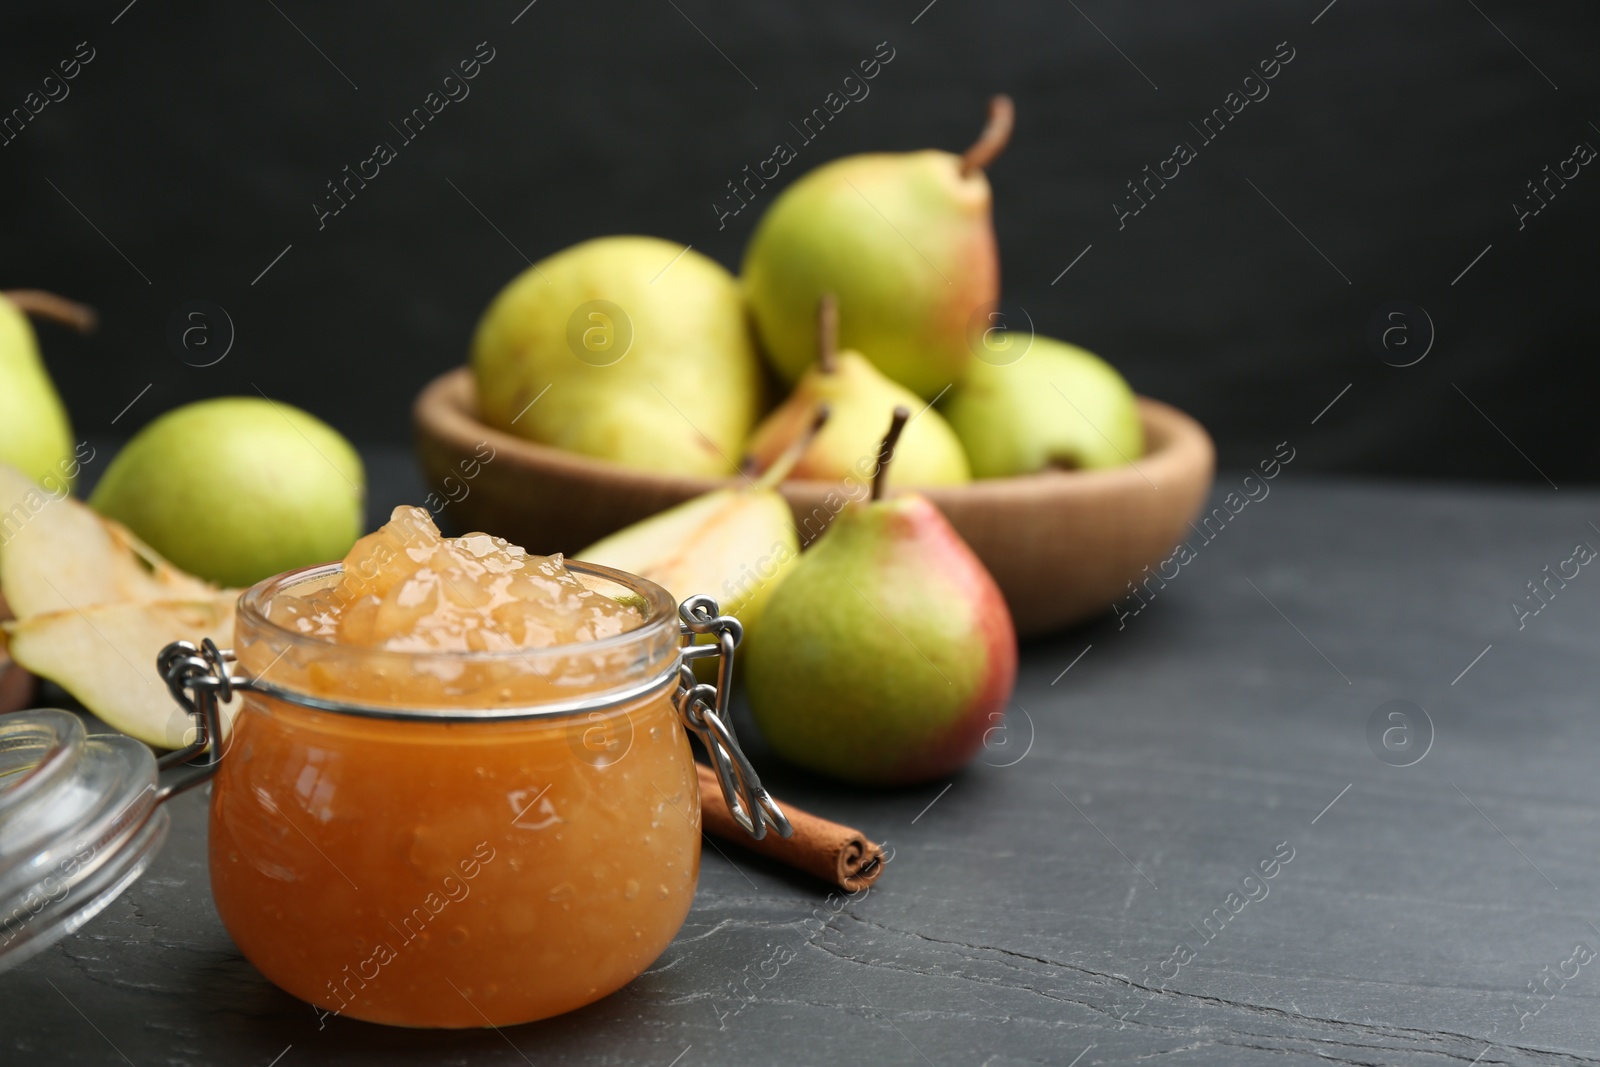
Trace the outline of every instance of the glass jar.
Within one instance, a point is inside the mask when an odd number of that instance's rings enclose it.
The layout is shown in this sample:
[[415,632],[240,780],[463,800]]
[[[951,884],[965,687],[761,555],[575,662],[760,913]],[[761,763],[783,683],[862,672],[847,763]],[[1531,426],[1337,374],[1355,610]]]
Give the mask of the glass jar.
[[[156,787],[152,768],[118,773],[125,811],[115,831],[139,847],[121,864],[133,874],[82,886],[74,909],[47,902],[26,941],[35,950],[56,937],[84,921],[144,869],[166,825],[158,801],[213,776],[209,847],[212,893],[223,923],[246,958],[278,986],[328,1012],[379,1023],[428,1027],[504,1026],[566,1012],[614,992],[648,967],[677,933],[693,900],[699,862],[700,812],[696,770],[682,723],[704,741],[735,817],[753,836],[790,829],[736,746],[725,706],[739,626],[703,596],[677,604],[654,582],[571,560],[567,566],[589,586],[640,605],[644,624],[620,635],[582,644],[499,652],[406,653],[341,645],[285,629],[270,618],[273,600],[332,588],[343,571],[337,563],[266,579],[240,597],[235,630],[237,653],[179,643],[162,652],[161,668],[175,696],[196,718],[194,743],[162,760],[173,780]],[[19,793],[33,803],[84,758],[27,760],[25,751],[11,786],[0,776],[0,815]],[[61,860],[57,845],[12,880],[11,892]],[[717,685],[697,684],[690,660],[720,655]],[[222,746],[219,702],[240,699]],[[41,734],[28,752],[61,749],[63,742]],[[121,737],[109,762],[119,768],[131,757]],[[6,864],[0,861],[0,909],[9,905]],[[144,805],[125,806],[135,791]]]

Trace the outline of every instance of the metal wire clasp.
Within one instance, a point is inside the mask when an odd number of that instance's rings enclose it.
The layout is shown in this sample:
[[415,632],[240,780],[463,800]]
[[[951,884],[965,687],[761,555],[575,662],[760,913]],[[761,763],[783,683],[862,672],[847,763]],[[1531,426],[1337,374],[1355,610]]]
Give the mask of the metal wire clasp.
[[[786,816],[760,783],[757,774],[741,750],[728,715],[735,649],[742,639],[742,626],[735,617],[720,615],[717,602],[711,596],[697,595],[684,600],[679,608],[682,635],[687,639],[680,664],[676,704],[685,725],[705,746],[733,818],[751,837],[760,840],[770,827],[785,839],[794,832]],[[716,684],[697,683],[692,660],[719,656]],[[715,644],[696,644],[698,635],[715,635]]]
[[[222,732],[219,704],[231,700],[234,690],[249,687],[249,679],[234,675],[230,667],[236,660],[233,650],[221,650],[208,636],[199,647],[185,640],[168,644],[158,656],[158,669],[174,700],[189,713],[195,728],[195,739],[183,748],[168,753],[157,760],[158,768],[164,770],[182,765],[185,771],[173,777],[159,789],[157,798],[159,802],[202,783],[216,773],[223,755],[221,747]],[[202,759],[210,749],[210,757]]]

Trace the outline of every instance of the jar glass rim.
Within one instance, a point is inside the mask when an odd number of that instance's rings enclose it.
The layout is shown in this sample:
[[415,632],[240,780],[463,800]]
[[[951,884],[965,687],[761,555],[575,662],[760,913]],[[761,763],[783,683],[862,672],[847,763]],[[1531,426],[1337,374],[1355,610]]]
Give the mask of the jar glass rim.
[[572,573],[608,582],[640,597],[647,605],[643,621],[634,628],[594,641],[488,651],[398,651],[384,648],[348,645],[289,629],[273,620],[268,613],[272,599],[298,586],[327,581],[344,572],[342,560],[284,572],[256,583],[242,593],[236,606],[242,623],[280,647],[327,653],[358,659],[364,657],[462,663],[501,663],[519,660],[559,660],[621,649],[633,643],[656,638],[663,627],[677,628],[678,610],[675,598],[658,583],[619,569],[570,559],[563,562]]

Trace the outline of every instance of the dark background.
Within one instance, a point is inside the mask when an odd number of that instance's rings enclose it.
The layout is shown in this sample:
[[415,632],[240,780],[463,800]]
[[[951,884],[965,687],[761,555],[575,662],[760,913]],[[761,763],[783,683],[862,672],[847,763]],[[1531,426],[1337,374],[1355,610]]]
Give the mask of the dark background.
[[[1594,5],[1441,2],[1007,3],[936,0],[874,5],[659,0],[637,3],[311,4],[298,0],[211,3],[110,0],[13,8],[0,44],[0,111],[14,107],[85,40],[97,56],[0,156],[0,195],[7,206],[0,285],[50,287],[98,306],[104,326],[89,340],[44,327],[46,357],[84,438],[123,438],[165,409],[197,398],[258,390],[326,417],[359,443],[405,440],[411,399],[426,380],[461,361],[476,318],[499,287],[533,260],[591,235],[641,231],[684,242],[734,268],[758,213],[748,209],[719,232],[711,203],[885,39],[896,58],[779,179],[851,151],[966,146],[993,91],[1013,94],[1020,118],[1011,149],[991,170],[1007,300],[1045,331],[1102,352],[1143,392],[1190,410],[1217,436],[1223,464],[1250,465],[1289,438],[1307,469],[1560,483],[1595,478],[1596,437],[1578,432],[1595,401],[1594,257],[1600,178],[1590,166],[1520,232],[1512,202],[1581,140],[1600,147]],[[496,59],[322,232],[312,206],[343,166],[360,161],[483,40]],[[1364,339],[1372,313],[1393,299],[1425,307],[1438,333],[1428,358],[1406,369],[1384,365]],[[193,298],[224,307],[238,334],[228,357],[210,368],[188,367],[168,342],[168,321]],[[1296,57],[1213,144],[1202,146],[1191,128],[1286,40]],[[1179,139],[1199,146],[1200,157],[1120,232],[1111,206],[1142,167],[1165,158]]]

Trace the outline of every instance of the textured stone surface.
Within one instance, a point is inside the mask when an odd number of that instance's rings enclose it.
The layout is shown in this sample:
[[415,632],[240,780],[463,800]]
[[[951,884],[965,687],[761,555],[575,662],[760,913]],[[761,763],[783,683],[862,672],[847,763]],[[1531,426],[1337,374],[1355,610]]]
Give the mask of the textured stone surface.
[[[1297,479],[1291,467],[1123,628],[1109,620],[1026,647],[1013,716],[976,765],[950,783],[888,793],[826,787],[757,758],[778,794],[888,840],[896,855],[879,888],[851,901],[727,845],[708,851],[689,923],[655,966],[620,993],[571,1016],[499,1032],[411,1032],[329,1019],[271,987],[234,950],[211,906],[205,878],[204,796],[177,800],[171,843],[148,875],[81,932],[0,981],[0,1062],[24,1064],[597,1064],[902,1063],[1015,1065],[1124,1063],[1144,1059],[1235,1064],[1600,1064],[1600,957],[1564,984],[1555,976],[1580,941],[1600,950],[1600,821],[1594,801],[1600,576],[1586,568],[1520,631],[1507,603],[1581,539],[1599,545],[1600,494],[1343,483]],[[1370,713],[1391,698],[1422,705],[1438,732],[1428,756],[1409,768],[1381,763],[1365,737]],[[1294,857],[1265,883],[1242,880],[1284,841]],[[375,498],[400,497],[410,484],[378,467]],[[1169,960],[1180,942],[1194,954],[1174,977]],[[1553,992],[1536,998],[1528,986],[1544,977]]]

